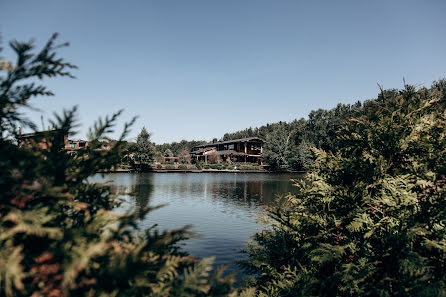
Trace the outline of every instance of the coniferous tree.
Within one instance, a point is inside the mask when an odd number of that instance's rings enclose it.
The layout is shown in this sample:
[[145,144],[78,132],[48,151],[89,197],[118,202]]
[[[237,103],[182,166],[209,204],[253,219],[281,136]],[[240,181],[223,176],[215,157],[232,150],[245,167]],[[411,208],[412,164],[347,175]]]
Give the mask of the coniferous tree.
[[173,157],[173,154],[171,150],[170,149],[166,149],[164,152],[164,157]]
[[139,169],[141,170],[148,166],[149,164],[153,162],[154,158],[155,151],[154,146],[150,140],[151,134],[147,131],[145,127],[143,127],[141,131],[137,137],[136,146],[135,159],[138,161],[139,165]]
[[407,86],[402,90],[382,91],[376,100],[365,102],[364,107],[340,129],[337,140],[340,147],[336,153],[313,149],[315,161],[312,172],[296,183],[300,194],[281,197],[276,206],[268,209],[266,219],[270,227],[257,234],[247,250],[250,259],[240,263],[256,276],[255,284],[262,289],[258,296],[446,296],[446,186],[446,109],[444,81],[434,83],[430,89],[423,88],[417,91],[413,86]]

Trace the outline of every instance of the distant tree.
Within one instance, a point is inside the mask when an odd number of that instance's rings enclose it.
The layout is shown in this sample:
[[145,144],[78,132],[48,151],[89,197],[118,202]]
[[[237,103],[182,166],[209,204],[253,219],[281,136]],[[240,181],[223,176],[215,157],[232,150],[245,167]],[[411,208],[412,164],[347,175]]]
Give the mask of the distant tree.
[[180,152],[178,156],[180,163],[187,164],[191,163],[191,158],[189,150],[187,147],[184,147]]
[[[345,104],[339,104],[334,108],[329,110],[319,109],[310,113],[307,119],[301,119],[288,122],[281,122],[271,123],[255,128],[250,128],[230,133],[224,134],[223,139],[226,140],[249,137],[259,137],[264,139],[277,138],[276,131],[282,132],[284,128],[289,134],[292,130],[292,143],[291,148],[298,150],[294,153],[276,152],[276,155],[270,163],[275,164],[275,170],[283,170],[283,164],[287,164],[285,167],[296,169],[303,169],[312,163],[312,159],[303,159],[307,157],[311,158],[311,154],[307,154],[309,150],[305,149],[310,144],[316,148],[334,152],[338,150],[339,144],[337,139],[338,131],[344,127],[347,119],[355,115],[362,105],[359,101],[353,105]],[[275,161],[279,161],[282,157],[282,166],[278,166]]]
[[273,169],[281,171],[286,170],[292,169],[296,153],[296,149],[292,137],[293,131],[288,131],[283,125],[279,125],[273,133],[268,135],[265,142],[263,151],[263,155],[264,161],[270,165]]
[[173,156],[177,156],[184,147],[191,148],[196,147],[194,146],[200,145],[206,143],[205,141],[196,141],[194,140],[190,141],[184,140],[179,141],[181,142],[176,142],[160,144],[156,145],[156,149],[164,154],[164,152],[168,149],[172,152]]
[[150,140],[151,134],[147,131],[145,127],[143,127],[137,138],[136,145],[135,159],[137,160],[140,165],[140,169],[145,167],[144,166],[144,165],[148,165],[154,161],[154,157],[155,151],[154,146]]
[[163,155],[165,156],[163,157],[172,157],[174,156],[171,150],[169,149],[167,149],[165,150]]

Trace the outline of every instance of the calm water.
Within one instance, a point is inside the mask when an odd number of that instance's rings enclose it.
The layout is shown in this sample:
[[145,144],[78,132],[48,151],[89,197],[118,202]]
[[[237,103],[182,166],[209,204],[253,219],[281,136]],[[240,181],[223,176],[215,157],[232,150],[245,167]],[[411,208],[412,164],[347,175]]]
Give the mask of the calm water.
[[[185,241],[184,249],[196,257],[216,257],[215,264],[220,265],[230,263],[241,258],[239,250],[244,247],[246,241],[261,227],[255,222],[264,205],[270,204],[276,195],[296,191],[289,179],[299,177],[299,175],[284,174],[202,173],[148,173],[144,174],[128,173],[107,174],[102,177],[95,177],[95,181],[109,180],[115,189],[126,193],[135,192],[136,196],[122,195],[132,207],[141,208],[149,205],[154,206],[163,204],[167,206],[154,211],[141,223],[141,227],[149,227],[156,223],[160,229],[170,229],[179,228],[186,225],[192,225],[191,231],[201,236]],[[229,270],[236,269],[236,265],[231,265]]]

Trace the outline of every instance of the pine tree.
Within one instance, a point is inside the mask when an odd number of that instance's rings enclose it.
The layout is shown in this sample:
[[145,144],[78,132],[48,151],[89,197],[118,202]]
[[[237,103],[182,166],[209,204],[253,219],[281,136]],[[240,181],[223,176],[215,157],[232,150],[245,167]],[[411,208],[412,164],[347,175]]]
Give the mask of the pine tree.
[[136,146],[135,158],[136,160],[139,164],[139,170],[143,170],[148,167],[148,165],[154,161],[154,157],[155,151],[154,146],[151,142],[150,140],[151,134],[147,131],[145,127],[143,127],[141,131],[137,137]]

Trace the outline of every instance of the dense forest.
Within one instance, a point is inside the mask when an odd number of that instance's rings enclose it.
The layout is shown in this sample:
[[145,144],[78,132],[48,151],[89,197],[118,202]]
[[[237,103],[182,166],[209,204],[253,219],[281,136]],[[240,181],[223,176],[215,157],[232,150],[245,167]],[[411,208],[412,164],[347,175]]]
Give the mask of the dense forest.
[[161,153],[165,156],[169,156],[170,152],[172,156],[178,156],[183,150],[187,150],[189,152],[193,147],[206,143],[206,141],[194,140],[189,141],[187,140],[181,140],[180,142],[176,142],[160,144],[156,144],[155,147],[156,151]]
[[[269,124],[255,128],[249,128],[232,133],[227,133],[219,140],[223,141],[251,137],[259,137],[265,139],[264,156],[265,162],[270,165],[269,169],[275,171],[308,170],[312,163],[309,148],[314,147],[329,151],[336,151],[338,147],[336,138],[337,132],[345,123],[346,120],[358,114],[373,100],[370,100],[363,103],[359,102],[352,105],[339,103],[335,108],[328,110],[320,109],[310,112],[307,119],[302,118],[291,122],[281,122]],[[185,156],[193,147],[205,143],[207,141],[191,140],[192,141],[183,140],[182,141],[162,144],[152,144],[152,161],[161,161],[162,157]],[[133,151],[130,144],[130,151]]]
[[265,148],[265,161],[271,165],[273,170],[308,170],[312,163],[308,148],[313,147],[329,151],[337,151],[339,145],[336,138],[338,132],[348,119],[356,115],[374,100],[369,100],[363,103],[359,102],[353,105],[340,103],[334,108],[329,110],[319,109],[315,111],[311,111],[307,120],[303,118],[289,122],[281,122],[269,124],[255,128],[250,128],[232,133],[227,133],[223,136],[222,140],[229,140],[247,137],[258,137],[262,138],[266,141]]
[[[338,149],[336,141],[337,132],[345,123],[347,119],[360,113],[362,109],[370,103],[367,101],[363,105],[360,101],[353,105],[345,104],[339,104],[334,108],[330,110],[319,109],[315,111],[310,112],[307,119],[302,118],[291,122],[281,122],[269,124],[255,128],[249,128],[231,133],[227,133],[218,140],[223,141],[251,137],[258,137],[262,138],[266,141],[265,145],[264,156],[266,162],[271,166],[270,169],[274,171],[308,170],[312,163],[308,148],[313,147],[325,150],[334,151]],[[153,144],[153,149],[154,159],[158,159],[163,156],[165,157],[178,156],[190,150],[195,146],[205,143],[204,141],[191,140],[193,141],[181,140],[183,141],[160,144]]]

